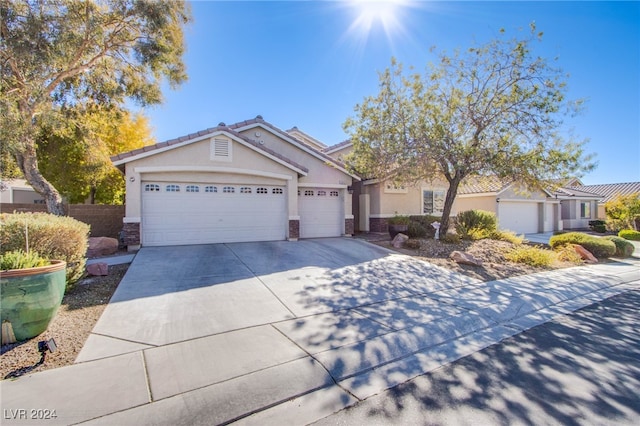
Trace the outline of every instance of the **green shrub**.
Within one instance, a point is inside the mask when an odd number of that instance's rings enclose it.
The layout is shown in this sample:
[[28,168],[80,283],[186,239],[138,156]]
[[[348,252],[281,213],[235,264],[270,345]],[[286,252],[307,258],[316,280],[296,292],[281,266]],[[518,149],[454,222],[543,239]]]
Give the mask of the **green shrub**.
[[459,235],[451,233],[448,233],[448,234],[440,238],[440,239],[443,243],[452,244],[458,244],[462,241]]
[[407,233],[410,238],[422,238],[426,237],[428,233],[426,228],[420,223],[419,222],[411,221],[409,224]]
[[570,232],[565,234],[555,235],[550,238],[549,244],[554,249],[570,244],[575,244],[580,245],[589,251],[597,258],[607,258],[615,255],[616,247],[612,241],[578,232]]
[[603,220],[592,220],[587,223],[592,231],[600,233],[605,233],[606,231],[606,222]]
[[67,288],[71,288],[84,274],[89,231],[89,225],[76,220],[70,217],[58,216],[45,213],[15,213],[13,214],[0,214],[0,253],[18,250],[26,250],[25,226],[28,230],[29,251],[35,251],[45,258],[51,260],[55,259],[67,261],[66,275],[67,281]]
[[409,216],[397,215],[388,219],[388,224],[391,225],[408,225],[410,222]]
[[505,230],[497,230],[492,232],[489,238],[500,241],[504,241],[509,242],[516,245],[521,245],[524,241],[524,236],[522,235],[519,236],[515,233],[511,231]]
[[493,232],[497,230],[497,219],[495,214],[491,212],[480,210],[471,210],[467,211],[461,212],[457,215],[455,230],[462,239],[477,239],[488,238]]
[[624,258],[629,257],[634,253],[635,247],[633,244],[623,238],[615,236],[606,236],[601,238],[603,239],[611,241],[615,244],[616,248],[615,256]]
[[512,262],[525,264],[536,267],[547,267],[551,265],[555,258],[554,252],[537,247],[521,245],[513,248],[504,255],[506,259]]
[[[415,238],[433,238],[435,234],[435,229],[431,224],[434,222],[441,222],[441,217],[430,215],[411,215],[410,220],[409,229],[411,230],[412,223],[416,227],[417,235],[415,235]],[[424,229],[424,235],[419,235],[422,231]]]
[[640,241],[640,232],[635,230],[625,229],[626,230],[621,230],[618,234],[618,236],[626,240]]
[[49,260],[41,257],[37,252],[31,251],[27,253],[22,250],[17,250],[13,251],[10,251],[0,254],[0,270],[23,269],[45,266],[50,264]]

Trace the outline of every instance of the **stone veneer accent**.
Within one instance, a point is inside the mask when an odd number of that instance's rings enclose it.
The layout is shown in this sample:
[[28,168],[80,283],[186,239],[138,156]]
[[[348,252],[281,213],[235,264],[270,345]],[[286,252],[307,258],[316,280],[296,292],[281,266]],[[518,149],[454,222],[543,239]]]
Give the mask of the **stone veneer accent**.
[[287,237],[291,240],[296,240],[299,238],[300,232],[300,224],[299,220],[289,220],[289,237]]
[[386,218],[369,218],[369,227],[370,232],[382,232],[380,233],[388,232],[388,219]]
[[354,233],[354,219],[352,218],[348,219],[345,219],[345,235],[348,236],[352,236]]
[[123,244],[127,246],[141,245],[140,230],[140,223],[136,222],[134,223],[123,223],[123,237],[124,241]]

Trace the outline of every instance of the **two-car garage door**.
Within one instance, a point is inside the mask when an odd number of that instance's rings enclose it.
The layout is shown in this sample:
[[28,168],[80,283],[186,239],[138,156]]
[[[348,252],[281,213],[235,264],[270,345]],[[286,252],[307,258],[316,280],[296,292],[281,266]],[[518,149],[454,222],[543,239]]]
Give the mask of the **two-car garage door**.
[[286,236],[287,217],[286,212],[286,194],[283,186],[223,184],[144,183],[142,187],[142,244],[148,246],[254,241],[284,240]]
[[[148,246],[179,245],[236,242],[285,240],[288,223],[285,186],[232,184],[152,182],[144,182],[142,186],[142,244]],[[327,188],[300,189],[298,200],[301,238],[333,237],[342,235],[344,223],[343,202],[339,190]]]

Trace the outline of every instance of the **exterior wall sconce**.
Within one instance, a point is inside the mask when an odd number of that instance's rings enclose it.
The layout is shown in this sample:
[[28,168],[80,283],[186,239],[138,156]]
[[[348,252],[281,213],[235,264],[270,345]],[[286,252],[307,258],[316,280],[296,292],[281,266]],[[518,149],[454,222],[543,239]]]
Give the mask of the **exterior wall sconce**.
[[497,204],[498,203],[500,202],[500,198],[498,196],[496,199]]
[[135,182],[135,178],[136,177],[132,176],[129,178],[130,182]]
[[352,186],[348,186],[347,189],[347,190],[349,194],[353,194],[354,190]]

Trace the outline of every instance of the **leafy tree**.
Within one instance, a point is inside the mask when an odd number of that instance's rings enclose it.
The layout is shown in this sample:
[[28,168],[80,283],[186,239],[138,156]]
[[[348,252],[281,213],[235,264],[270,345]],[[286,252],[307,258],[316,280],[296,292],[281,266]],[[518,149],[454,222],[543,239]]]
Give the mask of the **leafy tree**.
[[616,231],[624,229],[629,229],[638,230],[637,226],[640,219],[640,193],[632,193],[634,194],[619,195],[604,204],[607,220],[608,227]]
[[578,109],[579,104],[565,101],[566,84],[562,72],[549,65],[547,61],[532,54],[531,43],[542,38],[532,25],[530,34],[522,38],[507,39],[503,30],[500,36],[483,45],[450,55],[440,52],[438,64],[429,64],[424,75],[417,73],[405,75],[401,65],[392,60],[391,67],[380,74],[380,93],[366,98],[355,109],[356,115],[346,121],[344,127],[351,137],[353,149],[348,161],[354,169],[367,177],[390,178],[403,182],[445,179],[449,182],[440,229],[443,235],[447,232],[451,211],[460,183],[467,177],[477,175],[492,175],[516,180],[531,188],[538,188],[546,185],[555,186],[553,179],[573,175],[592,169],[591,156],[584,153],[584,142],[567,141],[562,138],[563,116]]
[[183,27],[191,20],[189,8],[181,1],[131,0],[58,0],[42,1],[20,0],[0,0],[0,74],[2,78],[0,89],[0,138],[27,181],[45,198],[49,212],[63,215],[62,200],[57,190],[41,173],[38,162],[38,134],[42,128],[57,130],[71,127],[66,112],[73,108],[89,109],[93,106],[120,107],[128,98],[143,105],[162,102],[161,83],[166,80],[173,88],[187,79],[182,58],[184,50]]
[[126,111],[97,109],[93,111],[84,111],[81,118],[70,118],[69,123],[82,122],[82,127],[60,128],[54,130],[43,128],[37,140],[39,146],[38,159],[42,174],[51,183],[72,203],[81,203],[88,199],[90,203],[111,204],[123,204],[125,184],[122,174],[111,164],[110,156],[154,143],[148,121],[145,117],[139,114],[133,116]]

